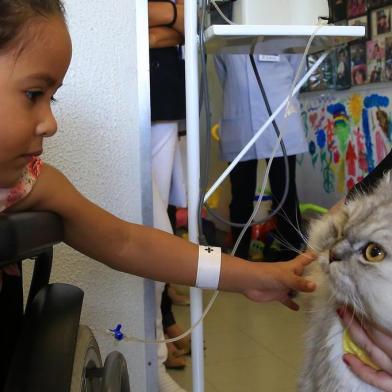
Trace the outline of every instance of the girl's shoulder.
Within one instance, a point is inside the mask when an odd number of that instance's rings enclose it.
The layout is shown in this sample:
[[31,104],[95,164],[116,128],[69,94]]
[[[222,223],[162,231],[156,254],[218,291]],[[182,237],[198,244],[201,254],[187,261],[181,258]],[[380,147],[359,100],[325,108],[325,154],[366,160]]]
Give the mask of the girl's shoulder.
[[25,168],[22,175],[20,179],[16,185],[10,188],[0,188],[0,213],[18,202],[26,197],[31,191],[39,176],[41,172],[41,168],[43,163],[41,159],[37,157],[34,157]]

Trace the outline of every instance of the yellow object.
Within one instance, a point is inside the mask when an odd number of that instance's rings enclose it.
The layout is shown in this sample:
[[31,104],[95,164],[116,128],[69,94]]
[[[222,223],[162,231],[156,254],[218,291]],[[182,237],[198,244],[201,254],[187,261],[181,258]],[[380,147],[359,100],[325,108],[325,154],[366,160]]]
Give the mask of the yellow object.
[[218,188],[210,197],[207,202],[208,206],[212,209],[217,209],[219,205],[220,195],[220,189]]
[[356,345],[349,334],[347,329],[345,329],[343,335],[343,349],[344,353],[352,354],[354,355],[364,363],[369,366],[376,370],[380,370],[380,369],[368,356],[363,350]]
[[215,124],[211,129],[211,132],[213,139],[217,141],[218,143],[220,139],[219,134],[219,130],[220,126],[219,124]]

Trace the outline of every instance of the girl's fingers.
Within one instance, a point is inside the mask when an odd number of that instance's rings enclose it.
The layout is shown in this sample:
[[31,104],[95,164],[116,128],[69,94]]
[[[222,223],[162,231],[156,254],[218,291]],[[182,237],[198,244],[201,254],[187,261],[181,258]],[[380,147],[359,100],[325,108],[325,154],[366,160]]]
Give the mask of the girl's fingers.
[[299,305],[289,298],[286,299],[279,302],[283,303],[282,304],[290,309],[296,311],[300,309]]
[[293,265],[295,273],[299,275],[302,275],[305,267],[311,263],[316,259],[316,255],[315,254],[310,252],[306,252],[306,253],[301,254],[291,261]]
[[290,281],[286,282],[286,283],[289,288],[296,291],[309,292],[313,292],[316,288],[316,284],[313,282],[309,280],[293,274],[293,275],[289,276],[288,279]]
[[376,387],[386,392],[392,392],[392,377],[387,373],[383,371],[378,371],[366,365],[353,355],[349,354],[344,354],[343,359],[346,364],[351,370],[356,375],[367,383]]
[[299,263],[304,266],[308,265],[309,264],[315,260],[317,256],[316,254],[310,251],[308,251],[306,252],[301,254],[296,257],[293,261],[295,261]]

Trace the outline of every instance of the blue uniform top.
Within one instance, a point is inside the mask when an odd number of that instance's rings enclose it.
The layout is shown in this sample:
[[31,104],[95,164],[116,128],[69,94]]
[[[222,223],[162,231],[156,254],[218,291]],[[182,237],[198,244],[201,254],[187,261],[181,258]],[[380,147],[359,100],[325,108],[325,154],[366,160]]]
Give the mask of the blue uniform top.
[[[241,150],[266,121],[269,117],[248,55],[238,54],[220,54],[215,56],[215,65],[223,90],[223,112],[221,117],[220,138],[220,143],[222,159],[232,161]],[[255,54],[255,61],[273,112],[280,105],[290,92],[302,55],[283,55],[275,56],[274,61],[265,61],[265,57]],[[284,119],[285,108],[276,118],[279,129],[284,134],[283,139],[289,156],[307,151],[307,143],[303,128],[298,100],[295,96],[291,102],[296,111]],[[261,159],[270,157],[274,148],[277,138],[276,134],[271,124],[260,137],[255,144],[241,160]],[[282,156],[282,152],[279,146],[275,156]]]

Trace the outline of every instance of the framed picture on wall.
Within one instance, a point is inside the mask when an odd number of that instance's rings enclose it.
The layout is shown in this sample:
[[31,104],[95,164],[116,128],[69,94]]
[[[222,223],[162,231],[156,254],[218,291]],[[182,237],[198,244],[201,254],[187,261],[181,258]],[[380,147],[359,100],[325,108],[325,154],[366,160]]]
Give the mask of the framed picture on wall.
[[335,63],[336,67],[336,81],[335,88],[338,90],[347,89],[351,87],[351,82],[350,59],[350,54],[349,50],[347,46],[343,46],[335,49],[335,55],[336,59]]
[[371,36],[372,39],[380,35],[391,33],[391,18],[392,6],[384,7],[372,10],[370,14]]
[[385,5],[392,4],[392,1],[390,0],[368,0],[368,8],[370,9],[380,7]]
[[364,37],[359,39],[364,40],[365,40],[369,38],[370,37],[369,30],[368,16],[366,15],[364,15],[356,18],[350,19],[347,22],[349,26],[363,26],[366,28],[366,32]]
[[390,81],[392,81],[392,36],[391,34],[385,36],[385,80]]
[[367,41],[367,68],[368,80],[370,83],[374,83],[381,82],[385,80],[385,36],[380,37],[376,37],[375,39]]
[[[308,90],[312,91],[321,90],[331,89],[335,87],[334,78],[334,64],[333,66],[334,56],[329,55],[323,62],[314,72],[310,77],[308,81]],[[313,66],[323,53],[319,52],[307,56],[307,61],[308,69]]]
[[360,42],[350,46],[351,71],[351,83],[353,86],[357,85],[361,85],[367,83],[367,73],[366,46],[366,42]]
[[367,5],[366,0],[347,0],[347,19],[352,18],[360,16],[365,14],[367,10]]
[[330,16],[332,20],[333,23],[347,18],[346,13],[347,3],[346,5],[346,0],[330,0],[329,2]]

